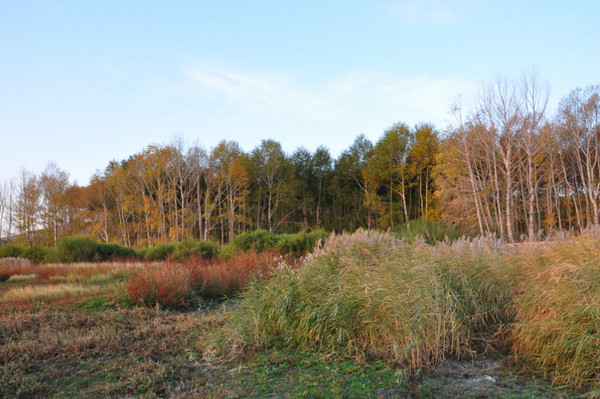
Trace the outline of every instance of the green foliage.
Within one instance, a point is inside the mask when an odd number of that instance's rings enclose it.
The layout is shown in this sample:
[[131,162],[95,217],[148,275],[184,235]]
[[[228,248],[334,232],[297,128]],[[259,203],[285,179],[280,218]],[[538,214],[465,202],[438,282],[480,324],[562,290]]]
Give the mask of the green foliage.
[[26,248],[26,247],[18,245],[7,245],[0,247],[0,258],[15,257],[15,258],[19,257],[23,257],[23,253],[25,252]]
[[245,251],[254,250],[258,252],[265,250],[278,248],[282,253],[298,255],[303,255],[313,250],[318,242],[328,237],[329,233],[319,229],[309,233],[283,234],[278,234],[270,233],[265,230],[259,230],[254,232],[243,233],[234,239],[233,246],[239,250]]
[[258,253],[266,249],[271,249],[276,247],[278,240],[277,235],[269,232],[265,230],[258,230],[256,231],[243,233],[234,238],[233,245],[243,251],[248,251],[252,249],[256,250]]
[[221,246],[219,250],[219,258],[224,260],[228,260],[229,259],[237,252],[238,248],[233,244],[226,244]]
[[27,247],[22,254],[21,257],[28,259],[35,263],[53,263],[58,261],[58,251],[54,248],[39,246],[35,246]]
[[123,246],[115,243],[97,243],[97,256],[98,260],[103,261],[118,259],[130,259],[139,257],[138,253],[132,248]]
[[80,236],[78,237],[66,237],[61,240],[58,246],[58,251],[59,259],[63,262],[69,263],[74,262],[88,262],[99,261],[98,247],[98,243],[90,237],[84,236]]
[[218,255],[219,251],[218,245],[210,242],[201,241],[194,239],[188,239],[176,244],[174,251],[172,253],[172,257],[177,260],[182,260],[193,256],[193,257],[209,259]]
[[420,219],[416,220],[412,220],[407,223],[403,223],[397,226],[394,230],[394,236],[399,239],[402,239],[410,243],[414,242],[417,237],[421,237],[429,244],[436,244],[434,243],[447,240],[452,242],[466,235],[464,231],[457,227],[449,226],[439,222],[426,219]]
[[191,257],[195,257],[208,259],[217,256],[219,252],[219,248],[218,245],[210,242],[201,241],[194,239],[189,239],[176,243],[161,243],[143,250],[143,258],[150,261],[170,259],[181,260]]
[[116,259],[136,258],[138,256],[135,250],[118,244],[113,244],[99,243],[89,237],[82,236],[80,237],[69,237],[63,238],[59,244],[58,249],[51,247],[45,247],[37,245],[26,247],[12,245],[8,245],[0,248],[0,258],[9,257],[19,257],[28,259],[35,263],[51,263],[64,262],[68,263],[77,262],[89,262],[106,261]]
[[58,262],[58,252],[55,248],[39,246],[37,245],[29,247],[14,245],[7,245],[0,248],[0,258],[6,258],[11,257],[28,259],[35,263],[53,263]]
[[150,261],[159,260],[163,260],[171,257],[175,249],[176,245],[175,243],[161,243],[148,248],[144,252],[144,259]]
[[296,255],[299,256],[306,254],[312,251],[320,240],[325,240],[330,234],[322,230],[316,230],[309,233],[283,234],[279,235],[277,244],[277,248],[283,253]]

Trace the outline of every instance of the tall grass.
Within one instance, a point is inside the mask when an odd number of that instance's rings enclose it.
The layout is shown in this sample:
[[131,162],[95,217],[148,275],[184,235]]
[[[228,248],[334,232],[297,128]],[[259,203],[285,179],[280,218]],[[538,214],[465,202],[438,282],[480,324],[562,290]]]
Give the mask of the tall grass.
[[600,396],[600,229],[577,237],[558,238],[550,242],[498,246],[487,240],[460,239],[452,243],[442,242],[432,246],[417,238],[413,245],[399,240],[388,234],[360,231],[354,234],[333,236],[296,268],[279,268],[270,281],[255,282],[246,290],[236,311],[231,314],[222,331],[216,335],[215,345],[232,353],[241,353],[265,347],[281,345],[299,348],[313,348],[330,353],[356,357],[375,357],[403,364],[411,370],[437,364],[447,357],[469,357],[490,349],[509,353],[514,363],[525,367],[555,383],[594,391],[592,395]]
[[600,397],[600,230],[588,232],[580,237],[552,242],[541,245],[528,245],[515,256],[521,276],[518,285],[520,293],[514,301],[515,321],[510,330],[509,336],[514,359],[518,364],[530,367],[555,383],[581,387],[595,387],[596,395]]
[[312,348],[354,356],[378,357],[404,364],[414,369],[437,363],[446,356],[469,357],[476,350],[484,350],[487,343],[493,342],[498,325],[509,320],[502,305],[511,298],[513,284],[512,275],[497,251],[489,247],[478,249],[485,244],[471,242],[453,246],[445,245],[433,248],[422,243],[412,246],[402,242],[390,235],[373,232],[360,231],[352,235],[341,235],[330,238],[323,248],[308,257],[299,269],[280,268],[269,282],[256,282],[244,293],[240,307],[226,326],[221,339],[226,348],[241,351],[279,344],[303,348]]

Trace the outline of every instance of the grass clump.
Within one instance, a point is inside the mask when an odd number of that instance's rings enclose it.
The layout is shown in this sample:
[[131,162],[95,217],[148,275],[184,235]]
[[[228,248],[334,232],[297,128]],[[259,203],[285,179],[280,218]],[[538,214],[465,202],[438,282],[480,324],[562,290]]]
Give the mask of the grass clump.
[[516,256],[522,275],[519,286],[520,293],[515,302],[515,323],[511,325],[510,334],[511,346],[514,358],[517,363],[528,367],[557,384],[574,386],[579,388],[592,387],[600,397],[600,232],[596,231],[574,239],[547,243],[543,245],[533,246]]
[[506,265],[496,253],[480,250],[475,243],[463,243],[462,247],[446,245],[434,248],[422,244],[410,246],[387,234],[360,231],[352,235],[332,236],[322,249],[309,256],[298,269],[280,268],[270,281],[254,283],[244,294],[241,303],[224,330],[221,343],[226,348],[241,351],[279,345],[308,349],[312,348],[355,357],[376,357],[403,364],[415,369],[438,363],[447,356],[471,356],[471,350],[480,348],[484,342],[492,342],[498,325],[507,319],[503,305],[511,296],[512,278]]

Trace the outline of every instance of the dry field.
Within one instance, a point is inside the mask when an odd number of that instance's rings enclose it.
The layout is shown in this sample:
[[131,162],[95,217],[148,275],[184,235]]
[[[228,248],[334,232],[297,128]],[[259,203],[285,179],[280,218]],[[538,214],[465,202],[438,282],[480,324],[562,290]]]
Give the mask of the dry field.
[[600,390],[600,235],[593,230],[580,237],[514,246],[499,246],[488,240],[465,240],[432,246],[418,240],[410,245],[380,233],[360,231],[352,235],[338,235],[329,239],[324,247],[297,262],[273,252],[237,254],[227,261],[34,265],[9,261],[0,265],[0,397],[508,397],[599,397]]

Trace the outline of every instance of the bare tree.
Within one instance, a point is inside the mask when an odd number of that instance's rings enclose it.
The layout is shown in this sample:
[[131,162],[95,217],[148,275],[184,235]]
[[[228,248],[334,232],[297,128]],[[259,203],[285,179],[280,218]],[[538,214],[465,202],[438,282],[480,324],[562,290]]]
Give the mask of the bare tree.
[[536,236],[535,225],[535,206],[538,188],[541,181],[541,175],[549,170],[542,167],[543,163],[541,159],[542,155],[547,149],[540,140],[540,132],[549,96],[549,92],[548,85],[541,82],[537,74],[532,72],[528,75],[523,75],[520,90],[520,95],[522,98],[521,132],[520,143],[522,148],[525,153],[526,163],[525,175],[526,177],[528,197],[528,235],[530,240],[534,240]]
[[66,200],[65,195],[69,186],[69,176],[67,172],[60,169],[56,164],[51,162],[46,167],[40,176],[39,181],[42,197],[42,218],[46,228],[51,231],[51,244],[57,247],[60,236],[62,225],[65,221]]
[[30,245],[34,245],[35,239],[34,235],[39,225],[39,217],[41,209],[40,199],[41,197],[41,191],[36,176],[24,169],[20,173],[17,185],[17,190],[15,212],[15,217],[18,231],[21,233]]
[[505,219],[508,241],[514,242],[513,209],[513,192],[515,188],[514,174],[517,167],[517,161],[515,148],[519,140],[521,118],[523,101],[518,94],[516,85],[509,82],[506,78],[498,77],[495,81],[484,88],[481,99],[483,114],[490,130],[495,136],[499,155],[502,163],[504,176],[505,210]]

